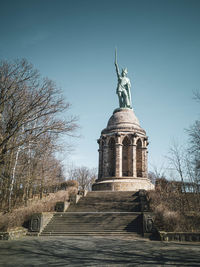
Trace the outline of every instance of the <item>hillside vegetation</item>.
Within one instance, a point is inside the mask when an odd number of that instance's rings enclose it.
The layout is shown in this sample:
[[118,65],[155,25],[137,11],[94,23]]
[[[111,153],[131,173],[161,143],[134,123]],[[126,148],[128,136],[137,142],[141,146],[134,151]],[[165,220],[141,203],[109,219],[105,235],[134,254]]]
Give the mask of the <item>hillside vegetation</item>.
[[41,199],[30,199],[27,204],[27,206],[22,205],[22,206],[12,210],[12,211],[6,213],[2,212],[0,214],[0,231],[5,231],[11,228],[15,227],[19,227],[24,225],[28,228],[28,222],[33,214],[35,213],[48,212],[54,212],[55,210],[55,206],[56,202],[65,201],[69,201],[70,196],[76,194],[78,190],[75,182],[74,186],[70,186],[65,189],[67,190],[60,190],[54,193],[50,193]]

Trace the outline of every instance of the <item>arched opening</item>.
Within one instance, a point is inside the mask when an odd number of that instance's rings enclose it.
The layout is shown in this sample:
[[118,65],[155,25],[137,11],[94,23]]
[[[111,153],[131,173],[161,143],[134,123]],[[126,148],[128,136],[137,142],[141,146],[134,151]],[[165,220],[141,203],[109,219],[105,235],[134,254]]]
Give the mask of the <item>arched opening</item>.
[[130,176],[132,175],[131,170],[131,166],[132,160],[130,147],[131,143],[128,137],[126,136],[123,141],[122,144],[123,145],[122,150],[122,175],[125,176]]
[[108,175],[112,177],[115,176],[115,153],[116,155],[115,150],[115,142],[114,138],[112,138],[109,140],[108,147]]
[[136,163],[137,177],[142,177],[142,143],[140,139],[138,139],[136,149]]

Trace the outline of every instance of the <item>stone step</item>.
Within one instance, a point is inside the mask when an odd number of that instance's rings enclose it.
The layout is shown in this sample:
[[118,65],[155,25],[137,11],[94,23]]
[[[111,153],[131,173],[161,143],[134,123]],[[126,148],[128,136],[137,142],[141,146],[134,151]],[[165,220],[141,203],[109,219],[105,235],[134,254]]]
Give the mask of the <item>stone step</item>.
[[110,214],[118,216],[121,215],[129,215],[133,216],[134,214],[137,215],[141,214],[141,212],[123,212],[117,211],[109,212],[105,211],[99,212],[90,211],[92,212],[79,211],[77,212],[74,211],[70,212],[58,212],[54,213],[54,217],[52,218],[63,216],[61,217],[66,217],[70,215],[70,216],[73,215],[78,215],[76,216],[83,215],[100,215],[98,216],[104,215],[108,215]]
[[116,235],[120,235],[124,236],[122,235],[135,236],[140,236],[136,233],[127,232],[123,231],[119,232],[114,232],[108,231],[110,232],[104,232],[104,231],[102,232],[71,232],[43,232],[39,235],[42,236],[86,236],[84,235],[89,236],[98,236],[100,235],[105,236]]
[[[111,199],[102,197],[96,198],[98,197],[92,198],[94,197],[85,196],[87,197],[83,197],[79,200],[82,202],[89,202],[91,199],[93,203],[98,202],[115,202],[117,203],[121,201],[122,199],[121,197],[117,199],[115,198],[109,198]],[[135,202],[139,201],[139,198],[137,197],[129,197],[131,198],[127,198],[123,200],[124,204],[126,202]]]
[[86,231],[90,232],[91,231],[103,231],[107,232],[111,231],[115,232],[122,231],[126,231],[130,232],[128,231],[136,232],[138,228],[136,227],[122,227],[117,229],[113,228],[101,228],[103,227],[99,228],[92,228],[94,227],[87,228],[81,227],[77,229],[77,227],[72,227],[68,228],[64,227],[62,228],[60,227],[56,228],[52,227],[54,228],[49,227],[48,229],[48,227],[42,232],[46,232],[50,231],[55,232],[55,231],[62,232],[78,231],[76,232]]
[[[90,214],[89,216],[93,217],[91,216],[93,215],[97,217],[106,217],[108,215],[113,213],[113,216],[117,217],[122,216],[120,217],[127,216],[125,217],[129,216],[133,216],[134,218],[134,214],[141,214],[141,212],[120,212],[120,213],[118,212],[115,216],[115,212],[107,212],[107,214],[104,213],[106,212],[93,212],[93,214],[89,212],[73,212],[75,214],[71,214],[73,213],[71,212],[66,212],[66,215],[57,215],[57,218],[61,217],[62,218],[74,217],[74,218],[82,216],[80,217],[86,217],[86,214]],[[55,216],[54,217],[55,219]]]
[[111,215],[107,216],[104,215],[100,216],[96,215],[92,216],[90,215],[86,216],[88,215],[83,216],[79,215],[81,216],[72,216],[74,215],[65,217],[64,216],[58,217],[53,217],[53,220],[66,220],[70,219],[75,220],[80,218],[83,219],[88,220],[92,218],[95,219],[95,218],[98,219],[107,220],[105,219],[109,220],[109,218],[115,219],[114,218],[118,219],[121,218],[121,219],[126,218],[124,219],[130,218],[134,218],[137,216],[133,214],[135,213],[132,213],[131,217],[129,214],[128,216],[122,215],[124,216],[120,215],[112,216]]
[[[102,223],[104,224],[96,222],[95,223],[93,222],[89,223],[81,222],[76,222],[72,223],[74,222],[62,223],[63,222],[59,223],[58,223],[54,221],[54,222],[48,224],[48,226],[55,225],[61,226],[62,225],[68,226],[69,225],[85,225],[89,226],[90,225],[99,226],[104,225],[102,226],[106,227],[107,223]],[[128,221],[118,222],[111,223],[108,225],[120,226],[121,226],[127,223],[127,222],[129,223],[133,221],[134,220],[126,220]]]
[[78,232],[79,231],[83,230],[88,231],[119,231],[123,230],[130,231],[137,231],[138,227],[121,227],[116,229],[111,227],[110,228],[106,228],[98,227],[100,228],[96,227],[98,228],[92,227],[81,227],[77,229],[77,227],[69,227],[71,228],[63,227],[48,227],[43,231],[73,231],[73,230]]
[[108,222],[104,222],[92,221],[91,219],[91,222],[72,221],[63,221],[65,222],[61,221],[55,221],[55,220],[48,224],[49,225],[71,225],[75,224],[80,225],[103,225],[105,226],[109,224],[110,225],[116,225],[114,226],[119,225],[117,226],[123,225],[128,222],[130,223],[131,222],[136,220],[132,218],[131,219],[123,220],[124,221],[120,220],[121,221],[117,220],[113,222],[111,222],[111,221],[107,223]]
[[139,228],[136,226],[130,226],[124,225],[120,227],[106,227],[90,225],[84,226],[75,226],[71,225],[65,226],[67,225],[55,226],[55,224],[52,228],[52,226],[47,226],[44,231],[51,230],[55,230],[57,229],[59,231],[64,229],[65,230],[72,230],[74,229],[78,231],[83,229],[90,230],[103,230],[108,231],[113,230],[115,231],[127,229],[125,230],[136,230]]
[[92,202],[92,200],[87,200],[87,203],[85,200],[81,200],[81,198],[78,203],[77,202],[76,206],[81,206],[82,204],[82,206],[86,205],[93,206],[95,205],[96,206],[104,205],[112,207],[113,206],[118,205],[122,207],[130,205],[138,205],[139,203],[139,201],[135,202],[137,201],[132,202],[134,201],[125,202],[117,201],[119,202],[113,201],[108,201],[110,202],[104,201],[96,201]]
[[114,192],[110,191],[111,192],[106,191],[91,191],[93,192],[88,192],[86,196],[95,197],[99,197],[99,196],[107,198],[111,197],[115,198],[124,197],[128,198],[129,197],[134,197],[132,196],[136,197],[138,196],[138,192],[130,191],[122,191],[124,192],[116,191],[112,191]]
[[136,229],[139,227],[135,226],[131,226],[123,225],[115,227],[115,226],[106,227],[104,226],[103,228],[100,224],[99,226],[89,225],[85,226],[87,225],[82,226],[80,225],[72,226],[74,225],[61,225],[57,226],[55,224],[52,228],[52,226],[48,226],[44,229],[46,230],[47,229],[67,229],[65,230],[72,229],[77,229],[75,230],[79,231],[79,229],[90,229],[95,230],[93,229],[97,230],[101,229],[106,230],[110,230],[115,229],[113,230],[124,229]]
[[130,220],[126,219],[128,220],[118,220],[117,222],[117,220],[113,222],[109,221],[111,222],[105,222],[99,221],[101,222],[95,221],[88,222],[82,221],[84,222],[79,221],[61,222],[63,221],[58,222],[54,220],[54,221],[51,222],[47,225],[71,225],[76,224],[81,225],[85,224],[83,225],[101,225],[103,224],[104,226],[109,224],[116,225],[123,225],[125,223],[134,221],[137,219],[128,219]]
[[[100,227],[109,228],[109,225],[104,224],[88,223],[70,223],[66,224],[62,223],[56,224],[58,223],[50,223],[52,224],[47,224],[49,225],[45,227],[53,227],[51,226],[58,227],[56,226],[60,227],[64,226],[67,227],[72,226],[72,227],[76,225],[79,228],[84,226],[84,227],[88,226],[87,227],[91,226],[89,227],[97,227],[95,228]],[[118,223],[109,224],[111,225],[111,228],[116,227],[122,227],[126,224],[127,226],[127,222],[125,222],[120,224]],[[134,224],[129,223],[130,225]]]

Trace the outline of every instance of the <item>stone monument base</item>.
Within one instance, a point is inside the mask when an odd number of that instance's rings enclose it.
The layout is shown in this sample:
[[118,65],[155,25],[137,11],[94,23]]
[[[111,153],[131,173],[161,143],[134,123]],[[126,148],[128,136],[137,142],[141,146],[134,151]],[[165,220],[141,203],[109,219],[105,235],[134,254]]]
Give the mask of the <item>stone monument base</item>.
[[126,177],[116,178],[116,177],[113,179],[109,177],[110,178],[105,178],[103,179],[105,180],[94,183],[92,187],[92,191],[137,191],[141,189],[148,190],[154,190],[155,188],[154,184],[152,184],[148,178],[140,178],[142,177],[134,178],[130,178]]

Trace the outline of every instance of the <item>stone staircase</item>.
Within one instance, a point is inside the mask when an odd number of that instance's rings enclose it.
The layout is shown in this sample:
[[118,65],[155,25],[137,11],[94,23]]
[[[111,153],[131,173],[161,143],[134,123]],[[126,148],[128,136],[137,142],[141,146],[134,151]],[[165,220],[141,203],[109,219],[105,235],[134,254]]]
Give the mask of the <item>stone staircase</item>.
[[89,235],[127,235],[141,233],[141,214],[138,196],[136,192],[114,192],[97,191],[93,192],[89,192],[86,197],[82,197],[77,204],[71,205],[66,212],[57,212],[41,233],[40,235],[45,236]]
[[138,194],[137,192],[127,192],[123,191],[115,192],[117,191],[112,192],[100,191],[91,191],[93,192],[88,192],[87,196],[83,198],[82,197],[76,205],[70,205],[70,206],[67,211],[70,212],[136,212],[140,211],[140,208]]

